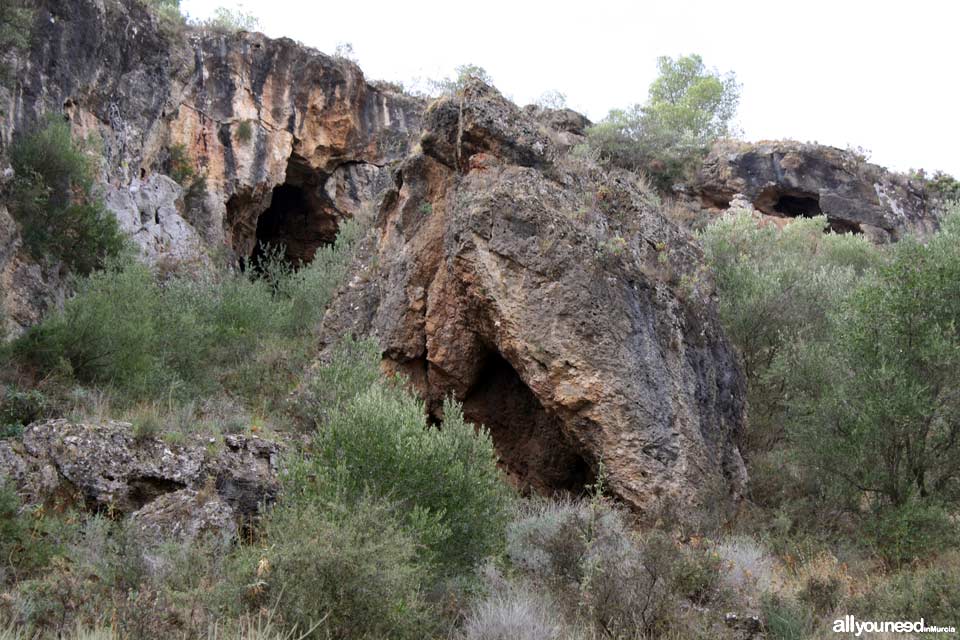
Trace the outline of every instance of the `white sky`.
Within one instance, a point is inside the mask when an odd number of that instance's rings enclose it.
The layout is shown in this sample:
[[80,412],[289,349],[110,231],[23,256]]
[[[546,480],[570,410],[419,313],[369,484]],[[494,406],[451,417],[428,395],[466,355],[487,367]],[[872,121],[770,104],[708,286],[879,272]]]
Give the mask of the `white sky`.
[[[331,54],[338,43],[350,42],[367,78],[400,81],[447,76],[458,64],[471,63],[485,67],[500,90],[522,105],[553,89],[566,95],[568,104],[598,121],[611,109],[643,101],[654,75],[656,56],[700,53],[709,67],[735,71],[742,87],[738,121],[747,140],[790,138],[840,146],[861,146],[871,151],[872,161],[900,170],[912,168],[942,169],[960,178],[960,2],[953,0],[850,1],[842,0],[738,1],[696,0],[616,1],[432,0],[352,1],[245,0],[242,7],[259,18],[262,30],[270,36],[287,36]],[[233,0],[182,0],[182,9],[193,17],[206,17],[218,6],[235,7]]]

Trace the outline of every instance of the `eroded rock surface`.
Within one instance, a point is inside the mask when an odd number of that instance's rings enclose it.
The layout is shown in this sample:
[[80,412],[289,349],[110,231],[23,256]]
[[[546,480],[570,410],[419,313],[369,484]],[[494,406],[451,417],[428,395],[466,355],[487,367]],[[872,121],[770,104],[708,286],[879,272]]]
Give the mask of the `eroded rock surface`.
[[938,205],[920,182],[867,162],[855,153],[827,146],[786,141],[756,143],[726,142],[716,145],[706,160],[697,180],[696,190],[707,207],[726,209],[739,199],[745,199],[754,209],[775,220],[785,221],[794,218],[825,214],[832,229],[838,232],[863,233],[876,242],[895,241],[907,233],[926,234],[937,229]]
[[60,419],[37,423],[26,428],[21,439],[0,440],[0,477],[10,478],[29,501],[43,503],[55,498],[78,503],[90,509],[120,514],[134,514],[141,527],[151,535],[166,531],[182,539],[193,537],[203,530],[214,528],[228,535],[236,531],[236,523],[256,515],[261,505],[274,499],[279,489],[277,478],[280,450],[278,444],[253,436],[227,435],[219,446],[200,439],[175,445],[158,438],[134,438],[130,424],[110,421],[98,424],[75,423]]
[[[323,54],[287,39],[274,40],[257,33],[221,34],[194,29],[179,33],[163,27],[141,2],[84,0],[38,0],[29,49],[8,55],[15,80],[0,87],[0,163],[15,136],[39,124],[50,114],[60,114],[70,122],[75,138],[91,140],[102,156],[99,181],[107,203],[150,264],[168,260],[205,264],[211,255],[227,255],[238,261],[256,257],[259,246],[285,244],[289,260],[310,260],[317,248],[334,240],[339,222],[373,206],[389,179],[389,164],[405,156],[419,136],[423,101],[368,83],[355,63]],[[16,245],[16,228],[0,221],[0,253],[13,246],[11,259],[0,258],[0,277],[11,278],[14,272],[40,283],[46,295],[2,301],[11,334],[21,331],[63,294],[62,278],[39,279],[25,265],[34,261]]]
[[721,486],[721,495],[736,496],[745,477],[735,440],[743,423],[743,377],[718,324],[711,284],[702,269],[702,255],[687,235],[661,216],[652,198],[631,174],[606,172],[564,154],[548,128],[483,84],[473,83],[460,96],[438,100],[425,112],[422,150],[409,156],[394,174],[395,188],[385,196],[376,229],[364,244],[349,285],[341,291],[324,321],[324,339],[328,345],[347,333],[377,336],[384,350],[386,368],[405,373],[436,415],[448,393],[463,401],[466,417],[490,428],[504,467],[519,486],[544,492],[583,489],[603,463],[611,490],[636,508],[651,509],[669,498],[689,507],[713,498],[707,488]]

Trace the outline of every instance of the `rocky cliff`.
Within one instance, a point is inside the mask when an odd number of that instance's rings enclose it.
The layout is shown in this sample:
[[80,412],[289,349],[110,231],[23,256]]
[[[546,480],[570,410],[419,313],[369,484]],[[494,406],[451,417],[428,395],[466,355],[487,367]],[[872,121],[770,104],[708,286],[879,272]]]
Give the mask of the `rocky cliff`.
[[[107,205],[149,263],[207,264],[255,259],[265,244],[283,244],[290,259],[309,261],[317,248],[333,242],[341,221],[367,211],[377,219],[322,326],[320,352],[345,335],[374,336],[381,342],[385,369],[405,373],[437,419],[449,394],[462,401],[467,417],[490,428],[505,470],[521,488],[545,492],[583,489],[604,466],[611,491],[644,511],[669,501],[688,506],[739,494],[746,477],[736,442],[744,423],[744,379],[718,323],[714,291],[700,252],[688,234],[664,217],[659,199],[634,174],[606,169],[576,151],[588,121],[572,111],[517,107],[491,88],[477,82],[430,104],[366,80],[357,65],[287,41],[251,33],[225,34],[165,27],[139,3],[89,0],[41,0],[37,4],[30,48],[7,55],[16,79],[0,90],[0,151],[49,113],[63,114],[77,137],[91,140],[101,155],[100,184]],[[836,230],[866,233],[880,242],[935,227],[935,214],[921,187],[839,150],[793,143],[727,144],[714,149],[690,193],[709,211],[746,205],[780,221],[824,212]],[[15,223],[0,203],[0,282],[7,335],[22,331],[59,303],[66,289],[61,269],[37,264],[22,250]]]
[[438,99],[426,110],[421,145],[394,172],[394,188],[385,195],[376,229],[358,258],[350,285],[343,290],[325,319],[324,337],[329,343],[346,333],[377,336],[389,368],[407,374],[436,416],[447,394],[462,400],[466,417],[490,428],[504,467],[519,486],[540,491],[581,490],[603,463],[610,490],[634,506],[645,510],[667,501],[687,505],[737,493],[745,477],[736,441],[744,420],[743,378],[719,326],[711,285],[701,269],[702,255],[690,238],[660,215],[654,196],[631,174],[605,171],[564,151],[566,130],[554,129],[554,119],[518,109],[490,87],[475,82],[457,96]]
[[735,206],[752,208],[773,221],[782,224],[794,218],[825,214],[833,231],[844,233],[863,233],[873,241],[882,243],[896,240],[908,233],[924,235],[936,229],[940,204],[921,182],[870,163],[855,152],[826,146],[788,141],[749,143],[731,141],[717,144],[707,158],[696,181],[695,190],[707,208],[720,210]]
[[[0,90],[0,144],[6,149],[14,135],[35,125],[47,113],[61,113],[71,123],[75,136],[91,140],[102,156],[101,182],[107,204],[149,261],[203,262],[225,253],[234,260],[253,256],[259,243],[285,244],[291,259],[309,259],[315,249],[335,238],[338,222],[372,203],[387,180],[386,165],[404,156],[418,135],[423,104],[420,100],[370,85],[356,65],[285,40],[248,33],[227,35],[200,31],[170,31],[138,2],[96,2],[92,0],[45,0],[37,3],[30,47],[11,59],[16,81]],[[30,325],[63,293],[58,272],[47,273],[21,252],[6,209],[0,206],[0,282],[10,285],[3,300],[8,334]]]

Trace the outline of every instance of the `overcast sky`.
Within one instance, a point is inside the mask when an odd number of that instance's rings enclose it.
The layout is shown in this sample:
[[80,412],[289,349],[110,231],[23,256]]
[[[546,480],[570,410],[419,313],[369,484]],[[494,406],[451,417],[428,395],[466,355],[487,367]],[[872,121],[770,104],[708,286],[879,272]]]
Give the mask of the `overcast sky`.
[[[735,72],[742,86],[738,122],[748,140],[788,138],[869,149],[872,161],[901,170],[912,168],[941,169],[960,177],[960,5],[956,0],[929,0],[856,2],[841,0],[767,1],[661,0],[656,2],[480,0],[307,1],[299,0],[246,0],[242,7],[259,18],[262,30],[270,36],[287,36],[331,54],[339,43],[350,43],[367,78],[400,81],[447,76],[458,64],[471,63],[485,67],[501,90],[522,105],[534,101],[547,90],[565,93],[568,104],[598,121],[611,109],[643,101],[656,72],[656,56],[700,53],[709,67]],[[182,0],[182,8],[193,17],[206,17],[218,6],[234,6],[231,0]]]

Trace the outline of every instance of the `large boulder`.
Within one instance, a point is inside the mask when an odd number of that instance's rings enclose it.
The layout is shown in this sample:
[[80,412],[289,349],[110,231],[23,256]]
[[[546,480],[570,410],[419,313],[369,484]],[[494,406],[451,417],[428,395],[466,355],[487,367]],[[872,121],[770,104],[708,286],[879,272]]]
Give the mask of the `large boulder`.
[[870,163],[856,152],[822,145],[785,141],[751,143],[724,141],[716,145],[706,159],[696,181],[696,190],[707,207],[726,209],[739,202],[747,203],[762,214],[781,221],[824,214],[833,231],[863,233],[876,242],[894,241],[908,233],[924,234],[934,231],[938,225],[938,204],[920,182]]
[[609,489],[637,509],[650,510],[669,501],[689,508],[739,494],[746,475],[736,442],[744,420],[744,380],[732,350],[719,327],[712,283],[702,266],[703,255],[687,235],[660,215],[657,200],[632,173],[606,172],[584,159],[564,153],[553,132],[488,86],[472,82],[458,95],[437,100],[425,113],[422,149],[410,155],[394,174],[395,189],[386,193],[375,230],[362,244],[348,285],[341,290],[324,319],[322,339],[328,347],[344,335],[375,336],[383,348],[385,368],[405,374],[437,418],[448,394],[462,400],[467,418],[490,429],[504,469],[520,487],[545,492],[584,489],[603,465]]
[[42,503],[59,500],[95,511],[134,515],[137,524],[153,538],[166,531],[181,539],[192,539],[202,531],[214,529],[229,536],[235,532],[237,524],[256,516],[261,506],[275,498],[279,490],[278,475],[280,445],[255,436],[226,435],[220,443],[197,437],[176,445],[155,437],[136,438],[129,423],[111,421],[88,424],[59,419],[36,423],[27,427],[19,439],[0,440],[0,478],[12,481],[28,502]]

